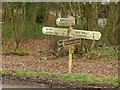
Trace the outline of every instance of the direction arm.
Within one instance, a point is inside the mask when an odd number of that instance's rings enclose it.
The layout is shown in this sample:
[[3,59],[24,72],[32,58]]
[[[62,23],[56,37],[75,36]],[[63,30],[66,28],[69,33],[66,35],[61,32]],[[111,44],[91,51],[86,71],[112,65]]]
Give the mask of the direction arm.
[[99,40],[101,37],[101,33],[97,31],[93,31],[79,30],[72,30],[71,35],[71,37],[78,38],[88,39],[95,40]]
[[42,30],[43,34],[53,35],[62,36],[67,36],[68,29],[59,28],[47,27],[43,27]]

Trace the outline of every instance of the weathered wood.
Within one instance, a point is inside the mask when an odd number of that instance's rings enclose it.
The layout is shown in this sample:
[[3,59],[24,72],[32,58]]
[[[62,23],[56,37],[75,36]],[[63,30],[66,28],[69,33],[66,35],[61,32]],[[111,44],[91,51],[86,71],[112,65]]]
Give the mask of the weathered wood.
[[80,44],[80,38],[76,38],[74,39],[70,39],[60,40],[57,42],[59,46],[64,47],[68,47],[68,46]]
[[97,31],[93,31],[79,30],[75,30],[73,29],[69,35],[69,36],[68,35],[68,29],[60,28],[47,27],[43,27],[42,30],[44,34],[52,35],[65,36],[66,36],[76,38],[81,38],[86,39],[99,40],[101,37],[101,33]]
[[57,18],[56,20],[56,24],[59,26],[70,26],[75,25],[75,18],[71,17],[67,18]]
[[71,37],[77,38],[90,39],[95,40],[99,40],[101,37],[101,33],[96,31],[92,31],[78,30],[73,30],[71,33]]
[[43,27],[42,30],[43,34],[53,35],[64,36],[68,36],[68,31],[67,33],[68,29],[60,28],[47,27]]

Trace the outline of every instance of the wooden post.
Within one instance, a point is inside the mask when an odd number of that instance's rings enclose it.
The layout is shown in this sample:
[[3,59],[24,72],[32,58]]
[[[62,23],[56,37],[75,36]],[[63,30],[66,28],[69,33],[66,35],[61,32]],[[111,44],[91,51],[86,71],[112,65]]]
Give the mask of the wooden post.
[[69,63],[68,72],[71,73],[72,69],[72,56],[71,49],[71,45],[69,48]]
[[[74,52],[74,46],[69,46],[69,60],[68,65],[69,63],[68,69],[68,73],[71,73],[72,71],[72,55]],[[70,31],[71,33],[72,28],[73,27],[69,26],[68,35],[69,37],[70,35]],[[70,37],[69,40],[71,39]]]
[[72,56],[74,52],[74,46],[69,46],[69,63],[68,72],[71,73],[72,71]]

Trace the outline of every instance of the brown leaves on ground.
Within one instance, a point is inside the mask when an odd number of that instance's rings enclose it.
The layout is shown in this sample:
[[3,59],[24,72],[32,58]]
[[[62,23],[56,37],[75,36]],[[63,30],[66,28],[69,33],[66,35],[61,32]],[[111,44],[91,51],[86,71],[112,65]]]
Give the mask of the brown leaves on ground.
[[[51,53],[47,53],[43,51],[53,50],[53,46],[51,46],[51,41],[46,39],[38,39],[36,40],[31,40],[21,43],[20,42],[20,46],[31,53],[30,55],[26,56],[9,55],[4,55],[3,53],[2,60],[2,64],[3,68],[8,68],[13,72],[20,69],[20,70],[22,69],[30,71],[41,72],[41,71],[48,72],[58,72],[67,73],[68,71],[68,56],[61,57],[57,57]],[[72,72],[75,73],[87,73],[91,76],[94,77],[98,76],[96,77],[116,76],[118,76],[118,59],[113,57],[95,58],[93,60],[94,55],[91,55],[92,58],[84,59],[86,58],[76,58],[74,55],[73,63]],[[6,44],[4,45],[7,45],[7,41]],[[40,52],[41,50],[41,54]]]
[[[47,58],[47,56],[45,57],[45,55],[39,55],[38,57],[30,55],[28,56],[22,56],[24,57],[14,55],[10,55],[8,56],[4,55],[2,56],[3,58],[2,62],[3,64],[3,68],[8,68],[14,72],[18,69],[24,69],[29,71],[42,72],[40,71],[49,72],[58,72],[67,73],[68,69],[68,57],[55,58],[51,59],[53,58],[43,59],[43,58]],[[106,60],[101,59],[97,60],[90,60],[79,58],[75,58],[77,59],[73,59],[73,65],[72,72],[77,73],[86,73],[90,74],[90,76],[94,77],[98,76],[96,77],[114,76],[117,76],[118,74],[118,64],[117,60],[111,59],[113,58]]]

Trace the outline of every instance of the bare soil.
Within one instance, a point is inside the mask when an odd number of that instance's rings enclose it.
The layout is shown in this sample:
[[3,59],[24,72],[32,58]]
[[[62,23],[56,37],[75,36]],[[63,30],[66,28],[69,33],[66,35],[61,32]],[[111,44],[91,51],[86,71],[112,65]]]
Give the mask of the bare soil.
[[[16,70],[23,69],[29,71],[42,72],[40,71],[49,72],[54,72],[59,73],[57,72],[66,73],[68,72],[68,56],[64,57],[57,58],[53,56],[48,56],[40,54],[41,55],[31,55],[25,56],[9,55],[2,55],[2,66],[3,68],[7,68],[12,71],[18,71]],[[118,76],[118,65],[117,58],[107,58],[107,60],[105,59],[92,60],[81,58],[74,58],[73,61],[73,65],[72,72],[75,73],[87,73],[92,77],[99,77],[114,76]]]
[[[30,52],[30,55],[25,56],[21,56],[10,54],[5,54],[8,52],[3,52],[2,59],[2,66],[3,68],[7,68],[13,72],[16,72],[17,70],[24,69],[28,71],[32,71],[39,72],[43,71],[46,72],[53,72],[58,73],[56,72],[67,73],[68,71],[68,56],[60,57],[58,57],[52,53],[38,53],[41,51],[54,51],[54,53],[56,53],[55,50],[56,50],[54,45],[56,44],[52,42],[52,41],[44,39],[39,39],[35,40],[31,40],[21,43],[20,42],[20,47],[24,48],[25,49]],[[75,73],[87,73],[92,77],[101,77],[114,76],[118,76],[118,58],[116,57],[106,57],[102,58],[96,57],[88,58],[84,58],[76,57],[74,54],[73,61],[73,65],[72,72]],[[3,47],[9,48],[14,46],[14,44],[12,40],[10,41],[4,41],[3,43]]]

